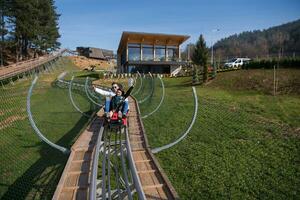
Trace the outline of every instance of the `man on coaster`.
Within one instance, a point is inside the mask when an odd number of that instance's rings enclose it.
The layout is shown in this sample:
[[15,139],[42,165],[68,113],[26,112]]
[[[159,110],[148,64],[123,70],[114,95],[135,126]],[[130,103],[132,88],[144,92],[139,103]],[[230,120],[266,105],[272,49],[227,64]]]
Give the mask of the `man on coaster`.
[[[105,115],[108,119],[110,117],[110,113],[109,115],[110,110],[111,98],[115,96],[118,90],[121,90],[122,92],[122,85],[119,84],[115,82],[112,83],[112,87],[109,91],[102,89],[98,88],[94,86],[94,90],[101,95],[106,96],[104,111],[105,111]],[[125,117],[126,117],[127,111],[128,113],[129,107],[128,98],[126,97],[124,101],[124,105],[122,111],[123,115],[124,113],[126,114],[122,116]]]

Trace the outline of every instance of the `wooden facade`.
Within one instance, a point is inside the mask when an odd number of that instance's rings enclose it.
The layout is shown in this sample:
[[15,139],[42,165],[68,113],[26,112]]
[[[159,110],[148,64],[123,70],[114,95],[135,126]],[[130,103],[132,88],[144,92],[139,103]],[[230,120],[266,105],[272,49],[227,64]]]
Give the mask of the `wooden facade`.
[[171,73],[172,69],[173,68],[182,64],[180,53],[180,45],[190,37],[186,35],[165,34],[157,33],[129,32],[123,32],[119,45],[117,53],[118,71],[127,73],[131,72],[133,73],[137,71],[141,72],[164,73]]

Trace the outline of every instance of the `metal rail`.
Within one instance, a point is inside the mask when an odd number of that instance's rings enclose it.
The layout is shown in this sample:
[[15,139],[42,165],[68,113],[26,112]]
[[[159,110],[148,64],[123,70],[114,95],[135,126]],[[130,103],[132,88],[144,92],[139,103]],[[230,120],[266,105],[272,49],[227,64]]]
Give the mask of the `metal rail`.
[[160,102],[156,108],[151,112],[141,117],[143,119],[144,119],[152,115],[153,114],[159,109],[163,102],[165,97],[165,89],[163,81],[161,77],[159,75],[158,77],[161,82],[162,90],[162,96]]
[[[71,81],[67,81],[63,79],[67,74],[69,72],[62,72],[57,78],[57,82],[61,83],[65,85],[66,85],[66,86],[68,89]],[[107,91],[109,91],[110,88],[105,86],[96,84],[91,84],[93,85]],[[71,84],[79,87],[82,87],[83,88],[82,91],[84,90],[85,84],[75,83],[73,83]]]
[[164,150],[169,148],[175,145],[181,141],[185,138],[192,128],[195,122],[197,116],[198,106],[198,100],[196,91],[195,87],[192,87],[193,91],[194,99],[194,104],[195,104],[193,117],[191,122],[187,130],[182,134],[180,138],[179,138],[173,142],[168,144],[161,147],[156,148],[152,149],[152,153],[157,153]]
[[[125,185],[128,197],[129,200],[132,200],[132,196],[129,183],[128,178],[128,176],[126,166],[124,155],[123,146],[121,142],[120,145],[120,151],[121,157],[122,167],[125,183]],[[121,141],[121,132],[120,130],[119,137]]]
[[109,133],[108,136],[108,146],[107,161],[108,165],[107,170],[107,174],[108,190],[108,199],[111,199],[111,185],[110,178],[111,180],[110,167],[111,167],[110,162],[111,164],[110,158],[111,154],[110,156],[111,152],[111,133]]
[[[94,94],[89,90],[88,89],[88,93],[93,97],[96,99],[99,99],[100,97]],[[87,77],[87,80],[89,80],[89,77]],[[109,90],[108,88],[107,90]],[[99,86],[98,85],[98,87],[99,87]],[[95,93],[95,92],[94,91],[94,93]]]
[[88,115],[79,109],[79,107],[75,104],[72,94],[72,85],[74,77],[75,76],[72,76],[69,86],[69,97],[74,108],[83,115],[84,115],[84,116],[89,118],[91,116],[89,115]]
[[107,148],[106,150],[107,136],[106,138],[107,134],[107,131],[105,131],[104,134],[104,148],[102,160],[102,198],[103,200],[106,199],[106,152]]
[[28,92],[27,99],[27,112],[29,120],[31,126],[34,130],[38,137],[43,141],[52,147],[64,153],[65,154],[69,154],[70,152],[71,151],[67,149],[52,142],[45,137],[41,132],[36,125],[32,116],[31,109],[31,98],[33,89],[38,79],[38,76],[35,76],[34,80],[32,82]]
[[138,103],[142,103],[146,101],[152,96],[153,96],[154,88],[155,81],[154,83],[154,78],[150,72],[149,73],[149,74],[151,78],[151,91],[148,96],[147,96],[143,99],[139,101],[138,102]]
[[95,151],[93,158],[92,172],[91,179],[90,189],[89,192],[90,200],[96,200],[96,188],[97,180],[98,166],[100,150],[102,144],[101,142],[104,130],[104,126],[103,125],[100,129],[98,137],[96,144]]
[[[119,178],[120,180],[118,167],[114,167],[114,169],[116,177],[117,189],[118,199],[122,199],[120,198],[121,192],[120,187],[120,183]],[[121,143],[116,139],[118,139],[118,135],[116,134],[115,133],[115,138],[114,149],[115,159],[117,160],[118,157],[117,152],[117,143]]]
[[86,95],[91,102],[96,105],[100,107],[102,107],[104,106],[94,101],[89,95],[87,87],[88,79],[89,78],[86,78],[85,85],[85,91]]
[[142,87],[143,83],[142,77],[140,73],[138,72],[137,72],[140,78],[140,85],[137,91],[136,91],[132,94],[133,96],[138,94],[140,91]]
[[[116,199],[114,198],[122,199],[126,198],[133,199],[132,193],[136,190],[139,199],[144,200],[146,199],[134,162],[128,134],[128,130],[129,129],[125,128],[125,144],[121,137],[121,129],[116,130],[113,134],[115,134],[115,139],[113,143],[110,138],[112,133],[109,133],[107,128],[105,128],[102,126],[99,132],[99,136],[96,144],[95,151],[92,161],[93,162],[90,188],[89,194],[90,198],[88,199],[93,200],[98,199],[97,194],[97,181],[98,167],[100,152],[100,148],[103,153],[102,158],[102,171],[101,180],[102,178],[101,191],[102,189],[101,199]],[[114,173],[115,171],[116,179],[116,190],[112,190],[110,181],[111,177],[111,167]],[[121,171],[118,170],[119,167],[112,164],[110,160],[114,153],[116,161],[119,160],[121,164]],[[128,171],[133,179],[133,185],[129,179]],[[127,160],[129,164],[129,172],[128,169]],[[111,146],[114,142],[114,147]],[[123,189],[120,188],[121,184]],[[119,147],[119,150],[116,148]]]
[[131,110],[133,113],[129,113],[129,124],[134,124],[138,126],[132,127],[129,126],[129,130],[132,137],[130,137],[131,145],[132,150],[135,155],[133,158],[135,162],[145,195],[147,197],[155,199],[179,199],[178,195],[175,190],[171,183],[163,171],[158,162],[155,158],[151,151],[140,115],[139,107],[136,100],[133,96],[130,100]]
[[135,187],[136,190],[138,195],[139,200],[145,200],[146,198],[144,192],[142,188],[142,185],[139,177],[137,171],[136,167],[134,163],[132,152],[129,139],[128,129],[126,127],[125,131],[126,135],[126,144],[128,159],[130,168],[132,169],[132,174],[133,180]]

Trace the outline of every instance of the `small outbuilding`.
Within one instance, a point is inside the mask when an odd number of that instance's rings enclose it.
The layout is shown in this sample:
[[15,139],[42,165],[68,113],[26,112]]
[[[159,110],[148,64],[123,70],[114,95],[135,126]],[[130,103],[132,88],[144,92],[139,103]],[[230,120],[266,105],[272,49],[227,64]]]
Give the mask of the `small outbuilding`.
[[78,53],[80,56],[84,56],[88,58],[91,58],[105,60],[109,60],[113,58],[114,57],[113,52],[112,50],[100,49],[101,48],[87,47],[77,47],[76,49]]

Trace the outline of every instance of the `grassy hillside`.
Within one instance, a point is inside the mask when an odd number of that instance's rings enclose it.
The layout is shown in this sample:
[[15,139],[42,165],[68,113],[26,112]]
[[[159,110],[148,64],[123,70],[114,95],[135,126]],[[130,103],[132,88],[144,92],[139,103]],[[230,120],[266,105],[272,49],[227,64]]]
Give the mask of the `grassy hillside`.
[[[254,69],[250,70],[243,70],[227,72],[223,73],[219,73],[217,79],[210,83],[210,87],[218,88],[223,89],[229,91],[243,91],[256,92],[269,95],[273,94],[274,82],[274,71],[271,69]],[[276,71],[277,92],[277,94],[283,95],[288,94],[292,95],[295,94],[300,95],[300,69],[280,69]]]
[[[55,150],[39,140],[29,123],[26,111],[26,100],[27,92],[31,83],[31,79],[24,79],[11,84],[6,85],[0,89],[0,156],[1,160],[0,165],[0,199],[51,199],[68,157],[60,152]],[[88,119],[76,111],[70,102],[67,89],[62,89],[55,86],[54,81],[62,71],[75,69],[75,66],[70,62],[66,60],[55,64],[61,68],[58,68],[51,73],[47,73],[40,75],[37,83],[33,91],[32,100],[31,104],[33,116],[37,126],[46,137],[53,142],[68,148],[73,144],[81,131],[86,125]],[[91,113],[91,105],[84,95],[74,92],[73,95],[75,101],[82,111]]]
[[[242,81],[241,77],[246,76],[247,71],[239,71],[237,75],[233,72],[224,73],[211,83],[205,86],[197,86],[199,105],[198,115],[195,126],[186,138],[176,146],[157,154],[159,161],[182,199],[255,199],[259,198],[268,199],[296,199],[300,197],[300,155],[300,96],[296,94],[292,95],[283,95],[275,97],[266,95],[257,88],[247,88],[243,84],[236,86],[233,77]],[[152,147],[157,147],[168,143],[179,137],[182,132],[187,128],[191,120],[194,108],[191,87],[189,86],[190,78],[169,78],[164,80],[166,87],[166,99],[158,112],[144,121],[148,138]],[[161,90],[158,86],[151,101],[140,105],[142,114],[146,114],[158,104],[160,98]]]

